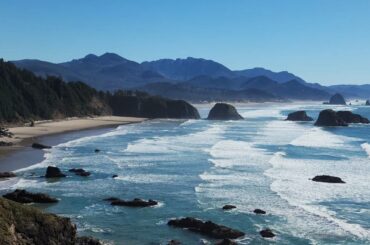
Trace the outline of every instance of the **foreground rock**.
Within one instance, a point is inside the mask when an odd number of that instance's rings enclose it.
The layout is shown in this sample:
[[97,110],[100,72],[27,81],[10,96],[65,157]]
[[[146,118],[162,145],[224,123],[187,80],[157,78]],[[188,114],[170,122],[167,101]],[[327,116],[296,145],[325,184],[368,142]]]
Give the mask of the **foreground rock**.
[[229,210],[234,209],[237,207],[233,205],[224,205],[222,209],[225,210]]
[[69,218],[60,217],[56,215],[44,213],[33,207],[23,205],[1,198],[0,199],[0,244],[8,245],[57,245],[61,244],[66,245],[103,245],[96,240],[91,238],[95,243],[88,242],[88,238],[78,238],[76,234],[76,226],[72,224]]
[[246,234],[242,232],[228,227],[216,224],[210,221],[205,222],[201,220],[194,218],[186,217],[188,218],[177,219],[173,219],[168,222],[168,225],[180,228],[185,228],[190,230],[191,231],[196,232],[218,239],[235,239],[241,237],[242,237]]
[[92,237],[88,237],[84,236],[82,237],[77,237],[76,240],[75,244],[78,245],[103,245],[99,240]]
[[13,192],[3,195],[4,198],[17,202],[22,203],[55,203],[59,201],[55,198],[49,196],[49,195],[41,193],[33,193],[18,189]]
[[338,111],[337,114],[341,119],[347,123],[362,123],[366,124],[370,123],[370,122],[367,118],[360,116],[362,115],[352,113],[351,111]]
[[0,147],[7,147],[15,145],[13,144],[15,143],[3,141],[0,141]]
[[319,175],[321,176],[316,176],[311,180],[317,182],[336,183],[345,183],[341,178],[333,176],[325,175]]
[[33,143],[32,146],[32,148],[39,149],[49,149],[52,147],[50,146],[45,145],[38,143]]
[[253,212],[256,214],[266,214],[266,211],[259,209],[255,209]]
[[315,126],[348,126],[348,122],[347,124],[342,118],[338,116],[336,112],[330,109],[326,109],[321,111],[317,120],[315,123]]
[[275,234],[269,229],[265,229],[261,231],[260,230],[260,235],[265,238],[271,238],[275,237]]
[[66,175],[61,172],[59,168],[51,166],[48,166],[47,168],[45,177],[48,178],[57,178],[66,177]]
[[76,174],[77,175],[86,177],[91,175],[91,173],[84,170],[85,169],[77,168],[79,169],[74,168],[73,169],[69,169],[69,172],[72,172]]
[[221,241],[214,244],[216,245],[237,245],[237,243],[229,239],[224,239]]
[[8,178],[17,177],[15,176],[17,175],[12,172],[0,172],[0,178]]
[[117,200],[113,200],[111,203],[111,205],[115,206],[119,206],[136,207],[145,207],[154,206],[158,204],[158,202],[150,199],[147,201],[137,198],[134,199],[130,201],[127,201],[119,199]]
[[288,116],[286,120],[291,121],[313,121],[313,118],[309,117],[306,113],[305,111],[295,111],[297,112],[293,112],[289,114],[288,115]]
[[341,94],[337,93],[333,95],[330,99],[328,104],[337,105],[346,105],[346,102],[344,98]]
[[244,118],[237,112],[237,111],[234,106],[224,103],[217,103],[210,111],[207,119],[210,120],[239,120]]

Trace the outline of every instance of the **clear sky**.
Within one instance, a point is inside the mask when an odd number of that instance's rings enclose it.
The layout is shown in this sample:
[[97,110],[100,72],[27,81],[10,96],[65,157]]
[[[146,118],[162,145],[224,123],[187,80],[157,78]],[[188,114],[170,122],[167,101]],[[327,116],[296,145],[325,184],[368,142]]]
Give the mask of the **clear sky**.
[[100,54],[107,52],[114,52],[124,57],[138,62],[163,58],[201,57],[217,61],[232,69],[242,69],[256,67],[264,67],[275,71],[288,70],[311,82],[320,82],[324,84],[353,83],[370,83],[370,0],[99,0],[21,0],[0,0],[0,56],[7,60],[34,58],[55,62],[59,62],[82,57],[89,53]]

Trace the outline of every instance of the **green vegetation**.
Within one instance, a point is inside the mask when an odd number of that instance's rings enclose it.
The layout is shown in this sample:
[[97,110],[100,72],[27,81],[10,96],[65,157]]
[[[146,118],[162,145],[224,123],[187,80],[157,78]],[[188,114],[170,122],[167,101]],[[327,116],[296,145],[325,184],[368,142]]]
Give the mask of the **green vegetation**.
[[199,118],[198,113],[194,107],[184,101],[174,101],[158,97],[154,97],[142,92],[122,91],[118,91],[112,94],[98,91],[81,82],[73,82],[65,83],[61,78],[53,77],[41,78],[26,70],[21,70],[11,63],[0,60],[0,122],[5,123],[13,123],[45,119],[55,119],[69,117],[108,115],[131,116],[157,118]]

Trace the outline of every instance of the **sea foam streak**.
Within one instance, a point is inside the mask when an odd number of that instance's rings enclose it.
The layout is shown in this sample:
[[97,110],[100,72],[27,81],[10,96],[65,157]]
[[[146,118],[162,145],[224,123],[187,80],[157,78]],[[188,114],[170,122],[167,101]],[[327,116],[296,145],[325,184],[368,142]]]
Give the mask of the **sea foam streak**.
[[364,149],[368,155],[370,159],[370,144],[366,143],[362,143],[364,144],[361,144],[362,149]]

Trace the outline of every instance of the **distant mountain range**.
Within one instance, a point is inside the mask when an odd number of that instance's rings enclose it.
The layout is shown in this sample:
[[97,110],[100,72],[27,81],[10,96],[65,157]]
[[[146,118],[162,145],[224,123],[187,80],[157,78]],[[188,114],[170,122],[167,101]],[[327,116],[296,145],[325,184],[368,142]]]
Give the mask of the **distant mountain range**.
[[370,85],[356,86],[350,86],[342,85],[326,87],[319,84],[308,83],[301,78],[287,71],[275,72],[262,68],[257,68],[233,71],[221,64],[211,60],[189,57],[185,59],[163,59],[138,63],[124,58],[114,53],[106,53],[100,56],[89,54],[83,58],[61,63],[54,63],[31,59],[11,61],[17,66],[31,71],[43,77],[50,75],[60,77],[68,81],[82,81],[98,89],[104,90],[131,89],[142,90],[157,95],[165,96],[171,98],[196,101],[227,100],[272,101],[289,99],[306,100],[327,100],[334,92],[340,92],[349,97],[369,98]]

